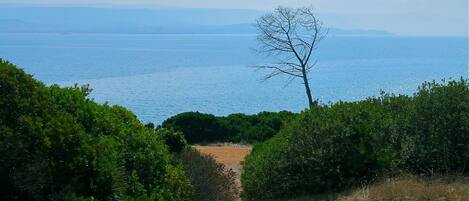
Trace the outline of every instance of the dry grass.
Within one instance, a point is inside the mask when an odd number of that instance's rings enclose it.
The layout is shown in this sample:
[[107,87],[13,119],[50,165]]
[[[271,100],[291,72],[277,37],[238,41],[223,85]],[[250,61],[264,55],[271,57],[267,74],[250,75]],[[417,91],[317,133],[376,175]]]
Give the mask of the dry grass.
[[469,201],[469,178],[460,176],[435,177],[426,179],[422,179],[412,176],[402,176],[391,179],[387,179],[383,181],[351,191],[351,193],[343,193],[339,195],[331,194],[308,196],[290,200],[291,201],[436,201]]
[[462,201],[469,200],[469,178],[459,177],[436,177],[429,179],[420,179],[410,176],[405,176],[392,179],[388,179],[382,182],[356,190],[349,194],[338,199],[340,201],[429,201],[434,200],[457,201]]

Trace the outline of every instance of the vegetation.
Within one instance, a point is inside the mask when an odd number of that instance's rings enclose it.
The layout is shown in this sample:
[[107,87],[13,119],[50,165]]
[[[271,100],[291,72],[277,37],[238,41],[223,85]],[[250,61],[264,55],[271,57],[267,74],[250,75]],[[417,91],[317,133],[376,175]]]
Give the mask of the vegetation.
[[159,129],[155,132],[161,140],[165,142],[168,147],[170,152],[174,153],[178,153],[187,148],[187,142],[184,136],[181,132],[174,131],[166,129]]
[[342,102],[330,105],[320,106],[303,112],[271,139],[254,147],[253,151],[246,159],[241,179],[243,188],[243,195],[246,200],[266,200],[274,198],[323,193],[331,191],[338,191],[373,180],[382,174],[406,171],[416,174],[453,173],[465,174],[469,171],[466,167],[469,161],[468,139],[469,127],[469,85],[467,81],[462,80],[440,83],[424,83],[413,97],[384,95],[378,98],[371,98],[364,101],[346,103]]
[[407,127],[406,132],[412,147],[405,151],[401,157],[404,161],[404,168],[413,173],[452,173],[454,172],[465,173],[469,172],[469,168],[465,167],[469,164],[469,82],[462,80],[458,82],[452,81],[446,84],[428,83],[423,84],[413,100],[413,107],[411,111],[410,120],[406,122]]
[[[186,144],[191,143],[216,142],[259,142],[245,160],[241,177],[243,200],[255,200],[288,199],[300,196],[327,194],[336,196],[338,192],[372,182],[384,175],[394,175],[405,172],[424,177],[399,177],[368,187],[340,197],[339,200],[394,200],[404,197],[417,200],[429,200],[440,198],[461,200],[467,196],[466,177],[469,171],[466,167],[469,161],[469,83],[465,80],[424,83],[413,96],[384,94],[380,97],[354,102],[340,102],[328,105],[316,106],[297,114],[289,112],[263,112],[255,115],[235,114],[223,117],[195,112],[183,113],[170,118],[157,128],[152,124],[142,125],[134,115],[123,107],[98,104],[87,97],[91,90],[86,86],[60,87],[56,85],[46,86],[10,63],[0,60],[0,148],[0,200],[127,200],[131,201],[160,200],[176,201],[193,200],[236,200],[238,193],[235,183],[235,174],[209,156],[203,155]],[[424,179],[434,175],[462,175],[458,179],[436,178]]]
[[181,165],[175,164],[165,145],[156,132],[143,126],[132,113],[121,107],[95,103],[87,97],[90,91],[87,87],[73,87],[61,88],[55,85],[48,87],[8,62],[0,60],[0,200],[151,200],[192,200],[193,188]]
[[[380,179],[371,184],[367,184],[355,189],[341,193],[333,193],[300,197],[292,199],[287,199],[290,201],[311,201],[315,200],[330,201],[398,201],[402,200],[423,201],[439,200],[454,201],[465,201],[469,200],[469,182],[468,178],[460,175],[449,175],[443,176],[439,175],[435,175],[431,177],[418,177],[410,175],[401,175],[396,177]],[[284,199],[279,199],[279,201],[286,200]]]
[[284,123],[295,116],[295,114],[287,111],[280,112],[262,112],[256,115],[234,114],[224,117],[217,117],[213,115],[196,112],[190,112],[182,113],[165,120],[162,124],[163,128],[173,129],[182,132],[189,143],[193,144],[196,143],[223,142],[233,142],[252,143],[267,140],[273,136],[283,127]]
[[226,169],[223,165],[218,163],[209,155],[203,155],[195,149],[189,148],[182,151],[177,157],[186,168],[187,174],[195,189],[195,196],[192,200],[203,201],[235,201],[238,195],[238,190],[235,184],[235,173],[230,169]]
[[166,120],[162,123],[162,127],[176,130],[182,132],[189,143],[207,142],[222,141],[227,141],[229,138],[226,127],[218,118],[213,115],[209,114],[204,114],[197,112],[189,112],[185,113],[182,113]]
[[417,178],[413,176],[402,176],[397,178],[387,179],[378,183],[360,188],[352,192],[337,199],[339,201],[368,201],[391,200],[411,200],[417,201],[438,200],[442,200],[461,201],[469,199],[469,182],[468,178],[457,176],[440,177],[440,176],[429,178]]
[[231,142],[239,142],[250,143],[261,142],[271,138],[291,119],[297,115],[293,113],[286,111],[282,111],[280,112],[262,112],[255,115],[233,114],[221,119],[223,120],[228,127],[231,138]]

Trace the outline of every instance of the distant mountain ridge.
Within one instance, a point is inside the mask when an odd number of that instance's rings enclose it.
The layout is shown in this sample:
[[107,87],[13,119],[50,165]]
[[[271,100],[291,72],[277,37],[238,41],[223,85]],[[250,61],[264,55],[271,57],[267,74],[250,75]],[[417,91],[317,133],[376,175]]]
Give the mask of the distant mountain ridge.
[[[251,10],[207,9],[188,9],[156,8],[152,9],[130,8],[103,8],[69,7],[0,7],[0,33],[111,33],[134,34],[252,34],[257,32],[252,24],[263,12]],[[349,30],[330,28],[330,35],[391,35],[387,32],[374,30]]]

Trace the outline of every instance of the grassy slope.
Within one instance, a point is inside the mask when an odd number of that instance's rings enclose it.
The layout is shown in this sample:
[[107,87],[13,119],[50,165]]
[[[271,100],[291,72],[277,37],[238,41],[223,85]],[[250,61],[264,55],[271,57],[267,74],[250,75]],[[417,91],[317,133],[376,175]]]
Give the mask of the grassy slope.
[[389,179],[370,185],[339,195],[332,194],[326,195],[320,195],[312,197],[301,197],[290,201],[374,201],[380,201],[384,200],[389,201],[427,201],[436,200],[459,201],[464,201],[469,200],[469,178],[465,177],[448,176],[444,177],[437,177],[422,179],[412,176],[404,176],[390,179]]

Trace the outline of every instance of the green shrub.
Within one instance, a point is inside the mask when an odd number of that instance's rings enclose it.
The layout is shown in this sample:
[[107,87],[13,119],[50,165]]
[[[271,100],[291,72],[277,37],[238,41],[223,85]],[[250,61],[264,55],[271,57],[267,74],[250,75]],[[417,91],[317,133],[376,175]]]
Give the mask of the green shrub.
[[167,128],[173,129],[182,132],[189,143],[213,142],[222,141],[228,141],[228,136],[225,135],[228,133],[226,126],[219,121],[219,119],[213,115],[196,112],[186,112],[172,117],[166,120],[162,123],[162,127]]
[[469,155],[469,83],[464,80],[439,83],[424,83],[416,94],[414,100],[414,110],[410,122],[410,128],[408,132],[415,142],[412,150],[404,156],[405,164],[405,168],[409,171],[417,173],[448,173],[452,172],[469,173]]
[[176,130],[182,132],[189,143],[226,142],[234,142],[253,143],[267,140],[276,134],[282,127],[285,122],[292,118],[296,114],[286,111],[280,112],[262,112],[256,115],[234,114],[224,117],[219,117],[209,114],[205,114],[197,112],[188,112],[179,114],[168,119],[162,123],[162,127]]
[[290,112],[284,111],[279,112],[262,112],[255,115],[233,114],[221,119],[226,122],[225,124],[230,128],[231,134],[230,134],[232,142],[241,142],[250,143],[261,142],[271,138],[282,128],[285,122],[287,122],[295,116],[295,114]]
[[302,113],[297,119],[293,121],[274,138],[254,149],[250,156],[246,158],[242,180],[244,196],[250,200],[260,200],[288,196],[323,192],[340,189],[363,181],[370,178],[395,164],[394,160],[396,153],[392,145],[387,143],[386,135],[393,135],[395,131],[392,115],[382,107],[381,101],[375,100],[371,100],[355,103],[338,103],[332,106],[319,107]]
[[170,152],[174,152],[178,153],[183,150],[187,146],[187,142],[184,136],[181,132],[169,130],[164,128],[163,128],[156,130],[156,133],[159,137],[162,140],[167,144],[170,151]]
[[246,159],[242,176],[243,195],[246,200],[267,200],[273,198],[297,196],[303,194],[314,194],[340,190],[355,185],[367,182],[386,172],[410,171],[415,174],[430,173],[468,173],[466,166],[469,161],[469,84],[463,80],[439,83],[424,83],[413,97],[385,95],[379,98],[371,98],[364,101],[347,103],[341,102],[326,106],[321,106],[302,113],[271,139],[256,146]]
[[90,91],[87,87],[71,87],[61,88],[55,85],[47,87],[10,63],[0,60],[0,200],[192,200],[192,187],[181,166],[173,164],[167,147],[153,130],[145,128],[132,113],[121,107],[98,104],[87,98]]
[[182,151],[178,156],[179,159],[184,166],[191,181],[195,188],[195,196],[194,200],[201,201],[232,201],[236,200],[238,194],[238,190],[235,183],[235,173],[231,169],[227,170],[222,164],[216,162],[211,156],[203,155],[195,149],[188,148]]

